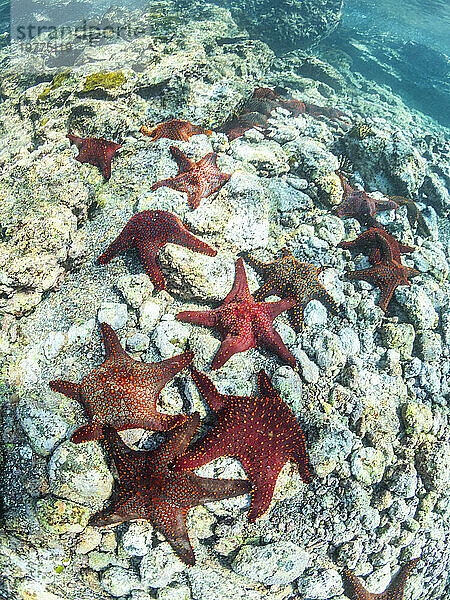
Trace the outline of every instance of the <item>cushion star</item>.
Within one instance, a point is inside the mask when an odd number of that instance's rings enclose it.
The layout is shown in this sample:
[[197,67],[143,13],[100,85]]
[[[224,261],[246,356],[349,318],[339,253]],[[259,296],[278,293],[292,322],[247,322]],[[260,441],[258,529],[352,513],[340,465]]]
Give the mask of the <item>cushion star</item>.
[[247,253],[242,253],[245,260],[264,278],[264,283],[254,294],[254,299],[260,301],[271,295],[277,295],[283,298],[295,298],[295,303],[291,310],[291,318],[295,329],[301,329],[304,325],[304,309],[309,302],[314,299],[318,300],[334,315],[338,315],[338,306],[332,297],[318,280],[318,276],[327,266],[316,267],[311,264],[299,262],[288,250],[282,249],[282,257],[271,263],[264,263],[256,259]]
[[107,323],[100,324],[105,350],[105,361],[83,378],[80,384],[60,380],[52,381],[48,384],[52,390],[62,393],[81,402],[92,421],[76,430],[71,439],[76,443],[102,438],[102,424],[109,423],[119,430],[134,428],[144,428],[154,430],[168,430],[185,421],[185,415],[170,415],[159,413],[155,407],[162,388],[193,360],[193,352],[187,352],[156,363],[145,363],[134,360],[126,354],[120,343],[116,334]]
[[172,157],[178,165],[178,172],[174,177],[164,180],[159,181],[152,185],[150,190],[153,191],[161,187],[166,186],[178,191],[187,193],[189,206],[193,209],[197,208],[200,204],[201,199],[209,196],[220,189],[231,178],[231,174],[222,173],[217,166],[217,161],[218,155],[213,152],[206,155],[198,162],[191,161],[184,152],[177,147],[171,145],[170,150]]
[[372,593],[367,591],[361,584],[357,577],[349,570],[344,570],[343,575],[345,589],[347,596],[353,600],[402,600],[404,595],[405,586],[410,573],[420,560],[420,557],[409,561],[401,567],[397,574],[383,593]]
[[103,138],[92,138],[94,137],[82,138],[71,134],[67,135],[71,143],[75,144],[79,150],[79,154],[75,159],[81,163],[88,163],[99,168],[106,180],[109,180],[111,176],[111,160],[121,145]]
[[221,456],[230,456],[239,460],[254,488],[248,520],[253,522],[268,510],[279,473],[286,462],[290,459],[298,465],[300,476],[306,484],[310,481],[308,462],[304,438],[301,428],[294,415],[286,403],[282,400],[265,372],[261,370],[258,376],[258,396],[247,397],[224,395],[219,393],[209,378],[192,367],[191,371],[194,380],[202,394],[215,414],[215,424],[210,432],[204,437],[198,440],[181,456],[174,463],[174,471],[195,469]]
[[201,240],[195,237],[183,224],[180,219],[173,214],[162,210],[147,210],[136,214],[130,219],[120,234],[96,261],[99,264],[106,264],[117,255],[132,248],[136,249],[141,262],[146,272],[157,290],[165,289],[166,283],[160,268],[157,263],[156,258],[158,251],[168,243],[174,243],[188,248],[194,251],[210,256],[215,256],[217,251]]
[[203,129],[201,126],[194,125],[188,121],[184,121],[177,119],[172,119],[172,120],[161,123],[150,130],[143,126],[140,129],[141,133],[151,138],[151,142],[155,141],[161,138],[168,138],[173,140],[188,141],[191,136],[200,134],[211,135],[212,131]]
[[381,260],[390,257],[394,260],[401,263],[401,253],[412,253],[416,248],[399,243],[395,238],[382,228],[372,227],[359,235],[355,240],[339,242],[338,247],[345,249],[359,249],[363,252],[368,254],[369,260],[371,264],[375,264]]
[[296,363],[295,357],[285,346],[280,336],[274,329],[273,320],[280,314],[295,304],[295,300],[287,299],[271,303],[255,302],[249,291],[244,265],[241,258],[235,263],[235,279],[232,289],[223,301],[222,305],[217,309],[206,311],[185,311],[175,315],[178,320],[185,322],[217,328],[222,337],[222,343],[212,362],[211,369],[217,369],[224,365],[230,357],[237,353],[259,346],[267,349],[275,353],[288,364],[293,367]]
[[92,516],[89,523],[94,526],[113,526],[126,521],[145,519],[164,535],[175,552],[186,565],[195,565],[195,556],[188,536],[186,520],[190,508],[210,502],[242,495],[250,492],[252,486],[248,480],[214,479],[200,477],[192,473],[175,473],[167,466],[183,452],[198,427],[200,420],[198,413],[193,413],[184,424],[171,431],[166,440],[159,449],[149,452],[133,450],[124,444],[117,432],[111,427],[103,427],[107,453],[112,457],[118,471],[119,479],[114,501],[106,508]]

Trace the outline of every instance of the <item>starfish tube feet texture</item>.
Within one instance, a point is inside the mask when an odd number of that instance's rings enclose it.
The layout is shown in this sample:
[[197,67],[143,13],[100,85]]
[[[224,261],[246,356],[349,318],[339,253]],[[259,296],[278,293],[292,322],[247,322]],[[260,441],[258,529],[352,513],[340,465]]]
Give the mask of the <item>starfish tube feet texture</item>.
[[176,473],[168,467],[184,451],[198,427],[200,420],[199,414],[195,413],[188,417],[185,423],[170,432],[165,442],[157,450],[150,452],[132,450],[122,440],[116,431],[110,426],[103,426],[106,452],[115,463],[119,477],[114,497],[109,506],[91,517],[90,524],[99,527],[113,526],[126,521],[146,519],[160,532],[164,535],[174,551],[186,565],[195,565],[195,556],[188,536],[186,520],[190,508],[210,502],[242,495],[251,492],[251,483],[246,480],[212,479],[200,477],[191,472],[185,473]]
[[191,136],[200,134],[211,135],[213,131],[209,130],[206,130],[199,126],[193,124],[188,121],[184,121],[177,119],[172,119],[172,120],[161,123],[150,130],[143,126],[140,129],[141,133],[151,138],[150,141],[152,142],[162,138],[166,138],[174,140],[184,141],[188,141]]
[[420,557],[409,561],[401,567],[397,574],[383,593],[372,593],[367,591],[362,585],[357,577],[349,570],[344,570],[343,575],[344,585],[347,596],[353,600],[403,600],[404,592],[407,580],[411,572],[420,560]]
[[156,406],[159,395],[164,386],[193,361],[193,352],[187,352],[156,363],[145,363],[134,360],[126,354],[119,341],[116,334],[107,323],[100,324],[105,351],[105,361],[83,378],[80,384],[57,380],[49,383],[50,388],[80,401],[91,419],[90,423],[77,429],[71,438],[74,443],[78,443],[102,438],[102,424],[109,424],[120,430],[134,428],[144,428],[154,430],[168,430],[184,422],[186,418],[184,415],[169,415],[158,412]]
[[103,138],[82,138],[69,133],[67,136],[71,143],[75,144],[79,150],[79,154],[75,159],[81,163],[87,163],[99,168],[105,179],[109,180],[111,176],[111,160],[121,145]]
[[136,214],[128,222],[120,234],[96,261],[99,264],[107,264],[113,258],[119,254],[133,248],[137,251],[140,260],[146,272],[149,276],[157,291],[166,288],[166,282],[156,259],[158,251],[169,242],[186,247],[196,252],[215,257],[217,251],[204,242],[193,235],[174,214],[161,210],[148,210]]
[[191,371],[194,380],[203,396],[215,414],[215,423],[211,431],[204,437],[196,441],[174,463],[174,471],[182,471],[194,469],[222,456],[230,456],[239,460],[254,488],[248,520],[253,522],[267,511],[271,502],[278,475],[286,462],[290,459],[298,465],[300,476],[306,484],[310,482],[309,463],[302,430],[293,413],[274,387],[266,373],[262,370],[258,376],[258,395],[247,397],[223,395],[219,393],[210,379],[192,366]]
[[222,173],[217,166],[217,161],[218,155],[212,152],[203,157],[200,161],[196,162],[190,160],[183,151],[174,146],[170,146],[170,152],[178,167],[178,172],[174,177],[157,182],[151,186],[150,190],[154,191],[159,188],[165,186],[169,187],[177,191],[187,193],[188,197],[188,203],[191,208],[195,209],[200,205],[201,199],[209,196],[220,189],[231,178],[231,174]]
[[255,302],[249,291],[243,260],[239,258],[235,265],[235,279],[232,289],[219,308],[208,311],[185,311],[177,314],[176,318],[181,321],[193,324],[217,328],[222,338],[222,343],[211,364],[211,369],[215,370],[223,366],[234,354],[245,351],[251,348],[262,347],[278,355],[284,362],[293,367],[296,363],[295,357],[286,347],[280,336],[274,328],[273,321],[280,314],[294,305],[296,301],[290,298],[271,303]]
[[254,294],[255,300],[260,301],[268,296],[275,295],[285,298],[291,298],[296,299],[291,311],[291,322],[297,330],[302,329],[304,325],[304,309],[311,300],[315,299],[321,302],[333,315],[337,315],[339,310],[337,303],[318,280],[318,276],[326,267],[316,267],[311,264],[299,262],[288,250],[283,250],[280,258],[271,263],[264,263],[256,259],[248,253],[242,253],[243,258],[262,276],[264,283]]
[[413,252],[416,248],[400,243],[384,229],[372,227],[359,235],[355,240],[339,242],[338,247],[345,249],[353,249],[360,250],[368,255],[369,260],[371,264],[377,263],[384,259],[389,258],[401,263],[401,254]]

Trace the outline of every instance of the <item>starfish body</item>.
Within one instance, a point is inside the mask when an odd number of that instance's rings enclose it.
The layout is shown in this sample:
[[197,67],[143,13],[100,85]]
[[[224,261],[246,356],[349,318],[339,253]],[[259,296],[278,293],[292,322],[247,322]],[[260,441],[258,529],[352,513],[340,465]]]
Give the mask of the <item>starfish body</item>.
[[67,136],[71,143],[75,144],[79,150],[79,154],[75,159],[81,163],[88,163],[99,168],[105,179],[109,180],[111,176],[111,159],[122,145],[107,140],[103,138],[82,138],[69,133]]
[[391,196],[390,199],[397,203],[400,206],[406,206],[407,212],[407,216],[410,226],[413,227],[417,226],[422,232],[426,236],[431,236],[431,232],[426,221],[423,216],[422,211],[419,210],[416,204],[413,200],[400,196]]
[[160,448],[153,452],[135,451],[125,445],[113,427],[103,427],[106,449],[108,454],[114,461],[118,472],[119,478],[114,501],[105,509],[91,516],[90,525],[101,527],[117,525],[125,521],[133,521],[139,519],[146,519],[160,532],[164,535],[175,552],[186,565],[195,565],[195,556],[188,536],[186,520],[190,508],[210,502],[242,495],[251,492],[251,483],[246,480],[213,479],[200,477],[192,473],[175,473],[168,466],[184,451],[199,425],[200,419],[198,413],[193,413],[184,424],[170,432],[167,439]]
[[210,432],[204,437],[198,440],[181,456],[174,463],[174,471],[195,469],[221,456],[230,456],[239,460],[254,488],[248,520],[252,522],[266,512],[269,507],[279,473],[286,462],[290,459],[298,465],[300,475],[307,484],[310,480],[309,466],[304,437],[300,426],[291,410],[281,398],[264,371],[260,371],[258,378],[258,396],[245,397],[221,395],[207,376],[192,368],[192,376],[202,394],[215,414],[215,424]]
[[355,271],[346,270],[346,276],[351,280],[362,280],[380,288],[381,292],[378,304],[382,310],[386,312],[388,306],[394,291],[399,285],[410,285],[408,278],[420,275],[419,271],[405,266],[391,258],[386,258],[366,269]]
[[168,430],[185,421],[185,415],[168,415],[157,412],[156,405],[160,390],[178,373],[193,361],[193,352],[187,352],[156,363],[145,363],[134,360],[127,355],[120,344],[116,334],[108,324],[100,323],[105,351],[105,361],[90,373],[78,384],[60,380],[50,382],[49,385],[52,390],[62,393],[81,402],[92,421],[74,432],[71,439],[76,443],[102,438],[102,424],[110,424],[119,430],[134,428],[144,428],[154,430]]
[[97,260],[97,264],[106,264],[117,255],[132,248],[136,249],[141,262],[146,272],[157,290],[166,288],[166,283],[160,268],[157,263],[156,257],[159,250],[168,243],[172,243],[183,246],[197,252],[210,256],[215,256],[217,251],[201,240],[195,237],[183,224],[180,219],[173,214],[162,210],[149,210],[135,214],[128,222],[120,234]]
[[152,142],[162,138],[166,138],[174,140],[184,141],[188,141],[191,136],[200,134],[211,135],[212,131],[210,130],[206,130],[199,126],[193,124],[188,121],[183,121],[176,119],[172,119],[172,120],[161,123],[150,130],[143,126],[140,130],[143,134],[151,138],[150,141]]
[[212,362],[211,369],[217,369],[224,365],[230,357],[237,353],[259,346],[267,349],[275,353],[290,366],[295,366],[296,362],[295,357],[285,346],[280,336],[273,327],[273,320],[281,313],[294,305],[294,300],[288,299],[272,303],[255,302],[249,291],[244,265],[242,259],[238,259],[235,266],[235,279],[232,289],[218,309],[207,311],[185,311],[178,314],[176,318],[181,321],[216,328],[222,336],[222,343]]
[[209,196],[220,189],[231,178],[231,174],[222,173],[217,166],[217,161],[218,155],[213,152],[206,155],[200,161],[195,163],[188,158],[184,152],[175,146],[171,146],[170,150],[172,157],[178,165],[178,172],[174,177],[164,180],[158,181],[149,188],[153,191],[161,187],[166,186],[178,191],[187,193],[189,206],[193,209],[197,208],[200,204],[201,199]]
[[358,236],[355,240],[339,243],[338,247],[345,249],[357,249],[367,254],[371,264],[375,264],[387,258],[391,258],[395,261],[401,263],[401,254],[413,252],[415,248],[400,243],[391,235],[383,229],[371,227],[367,230]]
[[281,257],[272,263],[263,263],[245,252],[243,255],[246,261],[264,278],[264,284],[254,294],[255,300],[260,301],[271,295],[277,295],[283,298],[294,298],[295,302],[291,310],[292,323],[296,329],[301,329],[304,325],[304,309],[309,302],[314,299],[318,300],[334,315],[338,315],[338,306],[332,297],[318,280],[318,276],[326,267],[316,267],[312,264],[302,263],[293,257],[288,251],[284,250]]
[[332,210],[338,217],[355,217],[362,225],[367,225],[371,227],[382,228],[380,224],[376,221],[375,216],[379,213],[386,210],[395,210],[400,206],[392,200],[379,200],[373,198],[363,190],[356,190],[349,184],[344,174],[340,171],[336,171],[343,188],[343,201]]
[[353,600],[402,600],[404,595],[405,586],[410,573],[419,561],[420,557],[407,562],[400,569],[395,577],[383,593],[372,593],[367,591],[361,584],[358,578],[349,570],[344,570],[343,575],[345,590],[349,598]]

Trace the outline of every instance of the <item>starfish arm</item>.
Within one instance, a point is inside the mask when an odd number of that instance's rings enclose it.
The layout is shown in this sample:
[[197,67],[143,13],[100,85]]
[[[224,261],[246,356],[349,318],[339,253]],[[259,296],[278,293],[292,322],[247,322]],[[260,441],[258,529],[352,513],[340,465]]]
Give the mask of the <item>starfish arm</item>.
[[254,522],[264,514],[268,509],[272,500],[276,483],[280,472],[287,459],[271,457],[269,466],[269,458],[262,453],[255,457],[252,453],[237,457],[241,462],[245,472],[253,486],[253,490],[249,512],[247,516],[249,522]]
[[86,425],[79,428],[73,433],[71,437],[71,441],[76,444],[89,441],[97,440],[103,438],[102,429],[102,424],[96,421],[92,421]]
[[261,347],[265,348],[278,356],[291,367],[295,367],[296,363],[296,360],[292,352],[288,350],[278,332],[273,327],[270,329],[266,329],[263,334],[257,334],[257,339]]
[[216,326],[217,322],[217,316],[216,311],[182,311],[176,315],[176,319],[180,321],[197,325],[201,325],[207,327],[212,327]]
[[135,241],[133,233],[135,222],[134,216],[125,226],[121,233],[119,235],[96,260],[96,264],[106,264],[110,262],[110,260],[119,254],[129,249],[135,245]]
[[190,498],[190,505],[195,506],[199,504],[204,504],[208,502],[212,502],[228,498],[236,497],[245,494],[250,493],[252,489],[252,485],[248,480],[238,479],[219,479],[205,478],[198,476],[194,473],[188,471],[184,476],[191,484],[193,488]]
[[210,407],[215,412],[216,412],[224,407],[229,398],[230,397],[219,393],[209,377],[199,371],[193,366],[191,366],[191,375],[199,390]]
[[349,570],[345,569],[343,572],[343,578],[345,591],[350,595],[348,596],[356,600],[370,600],[371,595],[368,591],[364,589],[358,578]]
[[187,199],[189,207],[193,210],[195,210],[200,204],[201,195],[199,189],[198,189],[194,191],[188,191],[188,197]]
[[140,477],[139,473],[145,466],[149,453],[142,451],[136,451],[127,446],[114,428],[103,424],[102,429],[102,436],[104,440],[104,446],[107,453],[113,460],[119,476],[119,480],[122,485],[133,485]]
[[79,384],[74,383],[62,380],[57,380],[49,382],[49,386],[52,390],[63,394],[70,398],[80,401],[80,388]]
[[275,289],[275,285],[274,281],[270,279],[263,283],[263,284],[260,288],[253,293],[253,296],[256,302],[259,302],[263,300],[268,296],[275,295],[280,295],[278,291]]
[[136,245],[136,249],[141,263],[145,271],[151,280],[156,291],[159,291],[166,288],[166,281],[157,260],[157,254],[165,242],[158,237],[154,237],[153,239],[147,240],[148,239],[138,240]]
[[327,292],[323,286],[319,284],[317,289],[313,296],[314,299],[318,300],[321,304],[327,308],[330,313],[336,316],[339,314],[339,307],[331,295]]
[[[156,363],[150,363],[147,365],[149,374],[148,380],[151,381],[151,386],[154,393],[157,396],[167,383],[173,379],[178,373],[191,364],[195,354],[191,351],[188,351],[183,353]],[[145,370],[143,380],[145,381]]]
[[228,294],[223,301],[224,304],[228,304],[234,300],[247,300],[250,298],[250,294],[244,265],[242,258],[238,258],[235,264],[235,277],[233,285],[231,290]]
[[399,244],[399,248],[401,253],[411,253],[415,251],[415,247],[413,247],[400,243]]
[[176,503],[152,499],[152,509],[151,514],[148,519],[156,529],[162,533],[178,557],[187,565],[193,566],[195,563],[195,555],[190,542],[187,530],[186,520],[189,508],[181,507]]
[[116,499],[103,509],[92,515],[89,520],[88,524],[95,527],[105,527],[117,525],[125,521],[129,521],[145,518],[145,510],[142,504],[142,499],[136,495],[135,490],[132,486],[123,486],[119,484],[115,494]]
[[254,346],[254,340],[253,336],[238,335],[240,336],[229,336],[222,341],[221,345],[212,362],[211,366],[211,370],[216,370],[222,367],[234,354],[246,351]]
[[99,162],[99,167],[102,174],[105,179],[105,180],[109,180],[111,177],[111,159],[102,159],[100,158],[98,162]]
[[157,127],[150,130],[148,129],[144,126],[140,127],[140,131],[142,134],[152,138],[148,141],[153,142],[162,137],[162,133],[160,129]]
[[179,219],[178,221],[178,227],[172,234],[171,239],[166,240],[172,242],[196,252],[209,256],[217,256],[217,251],[206,243],[192,234],[183,224]]
[[120,343],[117,335],[110,325],[105,322],[101,322],[100,326],[105,352],[105,360],[112,358],[116,358],[120,356],[124,356],[128,357]]
[[175,146],[170,146],[170,152],[173,159],[176,163],[178,167],[178,171],[177,176],[190,171],[195,167],[194,163],[190,160],[182,150]]
[[299,301],[292,307],[291,312],[291,320],[292,324],[297,331],[302,329],[304,325],[304,310],[305,306],[304,302]]
[[393,580],[385,591],[384,593],[386,600],[402,600],[407,580],[411,572],[420,560],[420,558],[416,558],[409,561],[402,566]]
[[376,200],[375,205],[375,213],[373,214],[377,214],[380,212],[387,210],[394,210],[399,208],[398,204],[392,200],[388,199],[389,200]]
[[229,433],[226,431],[233,427],[232,422],[228,427],[226,418],[220,419],[212,431],[204,437],[192,444],[183,455],[179,456],[173,463],[173,469],[175,472],[192,470],[202,466],[222,456],[235,456],[235,444],[229,441]]
[[279,301],[268,303],[266,303],[263,305],[267,315],[268,315],[271,320],[275,319],[278,316],[285,311],[291,308],[296,304],[296,300],[293,298],[286,298]]
[[182,426],[172,431],[166,441],[159,450],[155,452],[153,460],[165,465],[173,462],[177,456],[183,454],[199,426],[200,422],[200,416],[198,412],[195,412],[189,416]]
[[242,252],[241,255],[242,257],[257,273],[262,274],[264,273],[266,266],[266,264],[261,261],[260,261],[255,258],[248,252]]
[[400,282],[392,280],[385,286],[381,287],[380,293],[380,297],[378,302],[378,306],[385,312],[386,312],[394,291],[398,285],[409,285],[409,282],[405,281],[404,282]]

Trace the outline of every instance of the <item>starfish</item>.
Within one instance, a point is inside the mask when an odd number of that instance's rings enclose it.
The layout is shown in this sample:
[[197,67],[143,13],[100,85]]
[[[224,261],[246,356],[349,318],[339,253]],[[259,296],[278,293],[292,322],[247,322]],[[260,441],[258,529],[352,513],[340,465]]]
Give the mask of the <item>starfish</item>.
[[419,561],[420,557],[409,561],[401,567],[396,576],[383,593],[372,593],[363,588],[358,578],[349,570],[344,570],[343,575],[344,583],[348,597],[354,600],[402,600],[404,595],[405,586],[410,573]]
[[79,154],[75,159],[81,163],[88,163],[99,168],[105,179],[109,180],[111,176],[111,159],[122,145],[107,140],[103,138],[82,138],[69,133],[67,136],[71,143],[75,144],[79,150]]
[[168,466],[177,456],[183,452],[198,427],[200,420],[199,413],[193,413],[184,424],[170,432],[167,439],[160,448],[153,452],[135,451],[125,445],[116,431],[108,426],[103,428],[107,453],[113,459],[119,475],[119,480],[114,500],[108,507],[90,517],[90,525],[101,527],[117,525],[125,521],[133,521],[139,519],[146,519],[160,532],[164,535],[174,551],[186,565],[195,565],[195,556],[188,536],[186,520],[190,508],[210,502],[242,495],[251,492],[251,484],[248,480],[213,479],[200,477],[193,473],[175,473]]
[[278,476],[285,463],[290,459],[298,465],[300,475],[305,484],[310,482],[309,466],[304,437],[300,426],[288,405],[284,402],[264,371],[260,371],[258,377],[258,397],[252,396],[246,397],[223,395],[219,393],[209,378],[192,367],[192,376],[200,391],[215,414],[216,420],[212,430],[204,437],[198,440],[181,456],[174,463],[174,471],[181,471],[194,469],[222,456],[230,456],[239,460],[254,487],[248,520],[253,522],[268,510]]
[[386,257],[379,262],[368,268],[355,271],[346,270],[346,276],[351,280],[364,280],[380,288],[381,292],[378,304],[385,313],[392,297],[394,290],[400,285],[411,285],[407,278],[420,275],[419,271],[405,266],[392,258],[393,254],[387,243],[381,253],[386,252]]
[[215,370],[221,367],[235,354],[259,346],[267,349],[275,353],[290,366],[294,367],[296,363],[295,357],[285,346],[280,336],[273,327],[273,320],[281,313],[294,305],[294,300],[288,299],[272,303],[255,302],[249,291],[244,265],[241,258],[235,263],[235,278],[233,286],[220,307],[214,310],[204,311],[185,311],[175,315],[178,320],[185,322],[217,328],[222,337],[222,343],[212,362],[211,369]]
[[50,388],[82,403],[92,421],[76,430],[70,439],[76,443],[102,438],[102,424],[109,423],[119,430],[134,428],[143,428],[160,431],[170,429],[185,421],[185,415],[168,415],[157,412],[156,405],[161,389],[193,360],[193,352],[187,352],[156,363],[145,363],[134,360],[127,355],[121,345],[116,334],[107,323],[100,324],[105,351],[105,361],[83,378],[80,384],[59,380],[49,382]]
[[386,210],[395,210],[400,206],[391,199],[385,200],[379,200],[373,198],[363,190],[356,190],[350,185],[342,171],[338,170],[336,172],[341,182],[344,192],[342,202],[332,210],[338,217],[354,217],[362,224],[374,227],[381,228],[381,226],[374,217],[379,213]]
[[151,186],[150,190],[153,191],[161,187],[166,186],[181,192],[187,193],[189,206],[193,209],[197,208],[200,204],[201,199],[209,196],[220,189],[231,178],[231,174],[222,173],[217,166],[217,161],[218,155],[213,152],[206,155],[200,161],[196,162],[191,161],[181,149],[171,145],[170,150],[171,154],[178,166],[178,172],[174,177],[157,182]]
[[150,141],[152,142],[164,137],[174,140],[188,141],[191,136],[199,134],[211,135],[212,131],[203,129],[200,126],[194,125],[188,121],[182,121],[177,119],[173,119],[162,123],[150,130],[143,126],[140,130],[143,134],[150,137]]
[[417,225],[427,237],[431,236],[431,232],[426,221],[423,216],[422,211],[420,211],[414,201],[410,199],[405,198],[401,196],[391,196],[390,199],[397,203],[400,206],[406,206],[407,210],[407,216],[409,223],[411,227],[415,227]]
[[307,263],[301,263],[296,259],[287,250],[283,248],[281,258],[267,264],[257,260],[247,253],[242,253],[245,259],[257,272],[261,274],[265,282],[254,294],[255,300],[260,301],[271,295],[277,295],[283,298],[295,298],[295,303],[291,310],[292,323],[296,329],[301,329],[304,324],[304,309],[309,302],[314,299],[318,300],[334,315],[338,315],[338,307],[335,301],[318,280],[318,276],[327,266],[316,267]]
[[160,268],[157,263],[156,257],[159,250],[168,243],[172,243],[186,247],[194,251],[210,256],[215,256],[217,251],[201,240],[195,237],[183,224],[180,219],[173,214],[162,210],[148,210],[136,214],[130,219],[120,234],[96,261],[99,264],[106,264],[117,255],[131,248],[136,248],[141,262],[146,272],[157,290],[165,289],[166,283]]
[[215,131],[226,133],[227,137],[231,141],[243,135],[247,131],[254,128],[261,132],[266,137],[268,137],[268,129],[269,125],[265,114],[256,111],[254,112],[245,112],[238,116],[234,116]]
[[414,252],[415,248],[400,243],[391,235],[383,229],[371,227],[360,235],[355,240],[339,242],[338,247],[345,249],[361,249],[362,252],[367,253],[371,264],[375,264],[389,257],[401,264],[401,254]]

